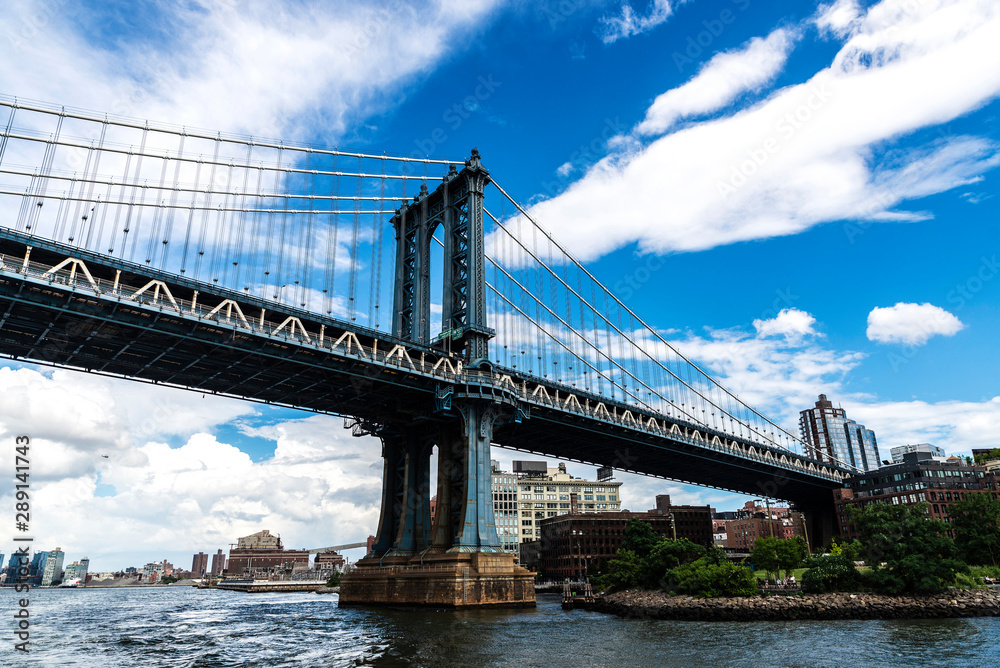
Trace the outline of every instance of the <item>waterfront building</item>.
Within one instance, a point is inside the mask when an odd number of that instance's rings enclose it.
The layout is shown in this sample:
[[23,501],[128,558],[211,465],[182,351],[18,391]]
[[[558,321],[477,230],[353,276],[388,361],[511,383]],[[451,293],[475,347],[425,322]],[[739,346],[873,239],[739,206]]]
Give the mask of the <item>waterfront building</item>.
[[589,514],[616,511],[621,509],[620,494],[621,482],[603,481],[592,481],[571,476],[567,472],[565,463],[560,463],[554,468],[549,468],[545,462],[515,461],[513,469],[517,484],[516,512],[518,513],[520,543],[541,538],[540,522],[545,519],[573,513]]
[[40,586],[46,567],[49,553],[46,551],[36,551],[31,560],[29,567],[29,580],[32,585],[36,586]]
[[561,515],[540,521],[540,540],[522,544],[522,564],[539,572],[547,579],[561,580],[565,578],[578,579],[586,572],[589,566],[614,557],[623,543],[626,524],[634,518],[648,522],[656,533],[667,538],[682,538],[697,539],[700,545],[711,546],[711,510],[707,507],[697,507],[696,516],[705,526],[680,526],[678,518],[683,509],[692,508],[688,506],[670,506],[674,514],[632,512],[628,511]]
[[[544,519],[576,512],[585,513],[616,511],[620,509],[619,489],[622,482],[596,482],[574,477],[568,474],[564,462],[550,469],[545,461],[514,461],[514,472],[503,471],[498,461],[492,460],[492,487],[494,514],[498,537],[504,550],[519,559],[522,544],[539,538],[541,534],[539,522]],[[437,500],[435,496],[430,502],[431,518],[436,514]]]
[[65,554],[58,546],[55,550],[49,551],[42,570],[39,584],[42,586],[49,586],[59,583],[63,577],[63,565]]
[[910,453],[920,453],[920,460],[934,460],[943,462],[948,458],[943,448],[927,443],[921,443],[919,444],[898,446],[890,448],[891,462],[894,464],[903,463],[905,454]]
[[164,563],[154,562],[150,562],[143,566],[142,571],[142,580],[146,582],[153,583],[161,580],[164,574]]
[[707,546],[712,545],[714,541],[713,530],[713,520],[714,510],[709,506],[672,505],[670,495],[656,495],[655,500],[656,508],[649,510],[647,514],[665,516],[673,520],[672,533],[671,538],[686,538],[697,544]]
[[520,534],[518,510],[518,479],[513,473],[502,471],[498,461],[492,460],[492,490],[495,520],[498,536],[503,549],[508,552],[519,555]]
[[75,579],[80,581],[82,583],[86,582],[89,569],[89,558],[85,557],[79,561],[74,561],[71,565],[66,567],[62,578],[65,583]]
[[200,552],[193,555],[191,572],[196,577],[202,577],[206,574],[208,567],[208,556],[205,552]]
[[848,418],[844,409],[834,407],[825,394],[820,394],[814,407],[800,412],[800,431],[802,439],[806,444],[806,454],[819,461],[830,463],[836,461],[854,466],[864,471],[870,471],[878,468],[880,463],[876,438],[873,431]]
[[15,552],[11,554],[6,571],[6,582],[9,584],[13,583],[21,578],[20,570],[24,565],[28,570],[28,574],[26,577],[30,583],[31,565],[32,560],[25,554],[20,554]]
[[218,576],[222,574],[225,569],[226,563],[226,556],[220,548],[216,554],[212,555],[211,576]]
[[727,525],[730,520],[718,519],[712,519],[713,541],[717,547],[728,548],[728,542]]
[[285,550],[279,536],[273,535],[266,529],[238,539],[237,544],[231,547],[224,573],[228,575],[239,575],[250,574],[257,571],[295,570],[308,570],[311,556],[307,550]]
[[321,552],[316,554],[314,562],[314,570],[325,572],[334,571],[342,571],[345,565],[345,560],[343,556],[337,552]]
[[851,539],[859,537],[853,524],[849,522],[846,510],[850,507],[861,508],[874,503],[885,503],[896,505],[928,504],[928,516],[950,523],[949,507],[952,503],[966,498],[968,494],[987,493],[1000,500],[1000,473],[987,472],[983,466],[968,466],[958,462],[946,463],[930,459],[922,459],[921,452],[905,453],[903,463],[886,466],[875,471],[846,478],[844,487],[833,491],[840,533]]
[[754,501],[747,501],[741,509],[732,513],[733,517],[725,522],[726,547],[741,552],[748,552],[753,549],[756,539],[770,537],[782,539],[788,539],[798,536],[804,536],[805,531],[801,513],[796,513],[786,506],[772,506]]

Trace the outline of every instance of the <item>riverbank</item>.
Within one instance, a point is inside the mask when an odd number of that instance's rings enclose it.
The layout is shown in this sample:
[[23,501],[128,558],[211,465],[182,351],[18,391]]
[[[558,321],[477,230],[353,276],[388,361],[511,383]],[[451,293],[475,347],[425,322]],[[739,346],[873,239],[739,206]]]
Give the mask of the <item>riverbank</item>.
[[871,594],[817,594],[700,599],[687,596],[670,596],[666,592],[630,590],[599,597],[590,609],[629,618],[664,619],[695,621],[746,621],[876,619],[917,619],[975,617],[1000,617],[1000,592],[985,590],[962,590],[952,589],[942,594],[924,597],[914,596],[886,596]]

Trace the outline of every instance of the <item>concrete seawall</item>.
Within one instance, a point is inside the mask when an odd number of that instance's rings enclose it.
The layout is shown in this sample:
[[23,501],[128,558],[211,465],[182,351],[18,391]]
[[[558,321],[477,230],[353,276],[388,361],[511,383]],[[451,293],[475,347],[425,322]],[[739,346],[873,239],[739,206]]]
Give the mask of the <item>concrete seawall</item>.
[[953,590],[935,596],[886,596],[871,594],[817,594],[700,599],[687,596],[670,596],[664,592],[631,590],[599,597],[593,606],[593,610],[630,618],[663,619],[698,621],[752,621],[862,619],[913,619],[1000,616],[1000,592],[985,590]]

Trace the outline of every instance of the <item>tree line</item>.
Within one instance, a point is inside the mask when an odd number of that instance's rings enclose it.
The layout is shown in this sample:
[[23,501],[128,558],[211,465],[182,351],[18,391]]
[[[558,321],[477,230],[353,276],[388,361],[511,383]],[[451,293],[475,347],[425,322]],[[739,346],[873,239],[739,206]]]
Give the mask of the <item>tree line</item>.
[[700,546],[688,540],[663,538],[646,522],[634,518],[626,525],[623,543],[614,558],[591,566],[588,572],[598,589],[617,590],[640,587],[705,597],[755,595],[759,588],[751,567],[765,572],[772,581],[799,568],[807,568],[800,581],[805,592],[866,591],[888,594],[932,594],[954,586],[979,586],[982,576],[1000,578],[1000,502],[989,493],[975,493],[949,506],[950,524],[927,516],[928,503],[895,506],[883,503],[869,504],[862,509],[850,508],[848,520],[860,538],[852,541],[834,541],[824,555],[810,558],[804,539],[797,537],[792,539],[758,538],[749,557],[739,564],[732,563],[722,548]]

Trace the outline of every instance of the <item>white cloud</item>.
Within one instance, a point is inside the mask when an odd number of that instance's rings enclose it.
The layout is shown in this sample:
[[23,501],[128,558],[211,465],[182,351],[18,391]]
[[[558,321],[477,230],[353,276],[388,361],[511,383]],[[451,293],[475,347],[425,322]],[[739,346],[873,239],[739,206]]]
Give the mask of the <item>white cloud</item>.
[[901,302],[889,307],[876,307],[868,315],[867,339],[881,343],[898,343],[915,346],[922,345],[935,335],[952,336],[965,327],[958,318],[946,310],[928,303],[918,304]]
[[574,170],[574,166],[572,162],[567,161],[561,165],[556,169],[556,173],[561,177],[566,177]]
[[814,20],[816,26],[822,31],[841,37],[845,36],[859,22],[861,15],[861,10],[856,0],[838,0],[830,5],[824,5],[820,7]]
[[752,107],[682,128],[644,145],[624,142],[625,149],[598,162],[562,194],[533,206],[530,212],[579,258],[587,261],[633,242],[650,252],[693,251],[743,241],[798,233],[820,223],[849,219],[882,220],[920,220],[929,214],[897,209],[905,201],[973,182],[1000,162],[997,143],[978,137],[948,137],[926,146],[898,149],[892,160],[881,160],[880,153],[908,134],[955,119],[993,100],[1000,92],[1000,4],[975,0],[929,0],[921,3],[885,0],[869,10],[830,65],[802,84],[782,88]]
[[644,33],[664,23],[674,13],[670,0],[652,0],[648,11],[645,15],[637,14],[629,2],[623,2],[620,14],[615,16],[605,16],[600,19],[601,27],[597,33],[605,44],[610,44],[620,39],[624,39]]
[[799,411],[812,406],[818,394],[824,393],[847,410],[849,416],[875,430],[884,459],[890,447],[909,443],[928,442],[940,445],[950,454],[969,453],[971,448],[995,447],[1000,426],[1000,396],[979,401],[945,400],[934,402],[917,399],[907,401],[889,400],[851,389],[851,376],[859,371],[866,355],[859,352],[829,349],[811,338],[773,337],[759,330],[753,336],[738,328],[709,331],[706,335],[689,334],[676,338],[677,345],[684,353],[699,362],[725,386],[797,436]]
[[760,337],[774,336],[783,336],[791,338],[798,338],[808,335],[816,335],[813,326],[817,320],[810,314],[795,308],[787,308],[780,311],[774,319],[755,319],[752,324]]
[[721,108],[735,100],[742,93],[759,89],[771,82],[784,67],[788,56],[799,36],[794,30],[779,28],[765,38],[753,38],[741,49],[717,54],[688,83],[659,95],[646,113],[646,118],[636,129],[640,135],[651,135],[663,133],[681,119],[711,112]]
[[186,125],[290,139],[318,131],[329,141],[341,136],[352,122],[398,103],[397,88],[429,69],[485,22],[497,0],[436,0],[421,6],[387,2],[356,3],[310,1],[288,5],[263,2],[163,2],[156,17],[143,18],[162,22],[161,29],[140,40],[108,40],[103,32],[91,35],[72,12],[52,11],[28,0],[13,0],[4,7],[6,31],[13,38],[0,41],[0,90],[13,95]]
[[[45,373],[29,368],[0,369],[0,439],[11,442],[15,433],[31,436],[33,527],[38,549],[61,546],[71,559],[90,556],[94,569],[107,570],[167,558],[183,569],[194,552],[224,548],[237,537],[266,527],[280,534],[288,547],[315,547],[364,540],[377,524],[382,467],[378,440],[352,437],[338,417],[318,416],[288,420],[270,427],[246,428],[250,435],[275,441],[275,454],[255,463],[247,453],[211,435],[219,426],[256,417],[257,404],[62,370]],[[0,451],[0,464],[8,471],[13,465],[11,450]],[[169,447],[163,440],[176,434],[182,438],[180,447]],[[110,487],[111,495],[96,496],[98,482]],[[4,490],[0,500],[12,505],[12,490]]]

